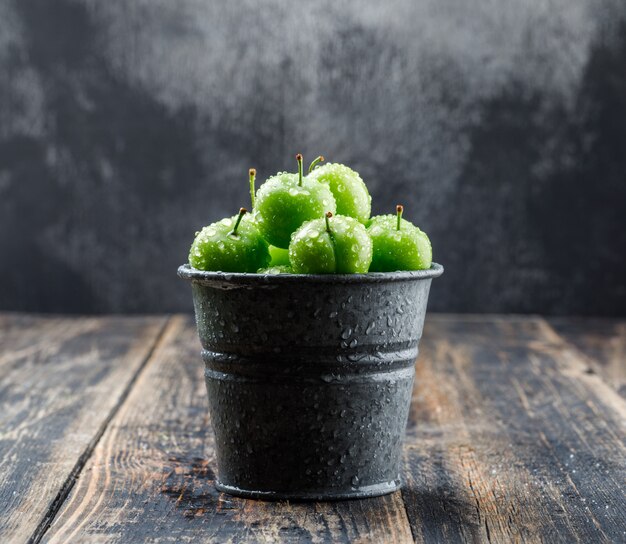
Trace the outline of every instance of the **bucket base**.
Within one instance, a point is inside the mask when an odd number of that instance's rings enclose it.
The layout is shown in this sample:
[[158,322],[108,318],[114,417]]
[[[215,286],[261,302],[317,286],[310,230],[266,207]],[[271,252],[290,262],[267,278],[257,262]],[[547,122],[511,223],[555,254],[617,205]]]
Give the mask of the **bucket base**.
[[342,490],[334,490],[330,489],[317,491],[313,490],[299,492],[295,491],[260,491],[245,489],[227,485],[216,480],[215,486],[220,491],[235,496],[270,501],[284,500],[303,501],[328,501],[358,499],[380,496],[395,492],[401,488],[402,484],[400,478],[392,481]]

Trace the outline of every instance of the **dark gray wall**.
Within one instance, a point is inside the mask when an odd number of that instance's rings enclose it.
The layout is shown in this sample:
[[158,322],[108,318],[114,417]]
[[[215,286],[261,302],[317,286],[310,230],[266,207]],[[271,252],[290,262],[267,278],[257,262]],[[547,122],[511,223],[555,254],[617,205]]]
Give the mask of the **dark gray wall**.
[[512,2],[435,0],[374,2],[215,2],[156,0],[0,0],[0,309],[63,312],[154,312],[190,310],[189,287],[175,278],[176,266],[184,261],[195,230],[247,204],[247,168],[256,165],[261,177],[293,167],[293,155],[300,151],[310,158],[320,153],[358,169],[370,186],[376,212],[389,212],[398,201],[405,203],[406,215],[431,235],[436,260],[446,265],[446,275],[433,286],[432,310],[626,315],[626,3],[622,0],[564,0]]

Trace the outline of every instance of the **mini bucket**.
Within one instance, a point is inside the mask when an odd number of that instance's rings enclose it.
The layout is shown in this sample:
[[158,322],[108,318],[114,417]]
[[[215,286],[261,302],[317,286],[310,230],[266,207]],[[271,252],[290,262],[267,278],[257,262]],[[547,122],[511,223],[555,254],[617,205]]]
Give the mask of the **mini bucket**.
[[326,500],[377,496],[392,492],[401,487],[400,468],[402,445],[411,401],[418,346],[422,334],[431,280],[443,274],[443,267],[434,263],[430,269],[420,271],[342,275],[247,274],[197,271],[185,264],[178,269],[179,276],[191,282],[198,333],[201,341],[210,416],[215,436],[219,490],[238,496],[263,499]]

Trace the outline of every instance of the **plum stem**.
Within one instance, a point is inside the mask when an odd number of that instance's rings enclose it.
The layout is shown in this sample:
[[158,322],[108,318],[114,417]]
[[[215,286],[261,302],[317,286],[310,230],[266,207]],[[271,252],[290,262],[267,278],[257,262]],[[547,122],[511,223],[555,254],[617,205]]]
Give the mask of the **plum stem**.
[[397,230],[399,231],[401,226],[401,222],[403,211],[403,206],[399,204],[396,206],[397,218]]
[[303,175],[303,158],[301,154],[296,154],[296,159],[298,163],[298,172],[299,178],[298,185],[302,187]]
[[255,205],[255,187],[256,169],[250,167],[249,172],[249,180],[250,194],[252,209],[254,209]]
[[232,230],[229,234],[229,235],[236,236],[237,234],[237,230],[240,224],[243,217],[247,212],[248,211],[244,208],[240,208],[238,217],[234,226]]
[[310,174],[315,167],[321,162],[325,162],[325,158],[321,155],[319,156],[313,160],[308,169],[308,173]]

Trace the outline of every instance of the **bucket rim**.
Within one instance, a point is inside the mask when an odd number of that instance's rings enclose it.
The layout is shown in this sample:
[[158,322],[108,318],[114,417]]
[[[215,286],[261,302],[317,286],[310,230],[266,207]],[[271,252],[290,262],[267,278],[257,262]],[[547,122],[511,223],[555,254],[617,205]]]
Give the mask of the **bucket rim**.
[[187,264],[181,265],[178,269],[178,277],[193,282],[207,285],[214,284],[225,284],[255,286],[279,285],[296,283],[319,284],[349,284],[390,283],[432,279],[441,276],[444,271],[443,265],[433,262],[430,269],[410,271],[382,272],[374,272],[363,274],[265,274],[210,271],[204,271],[196,269]]

